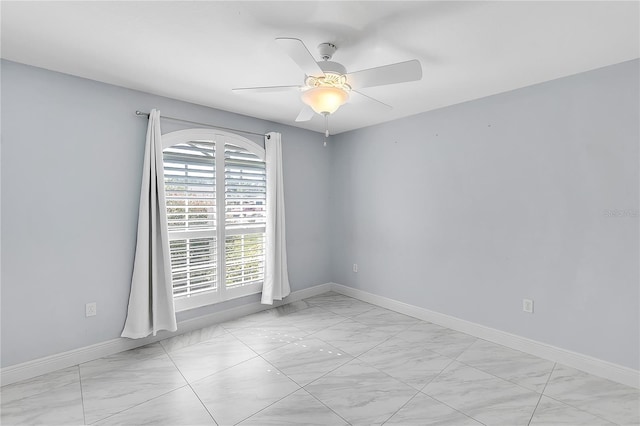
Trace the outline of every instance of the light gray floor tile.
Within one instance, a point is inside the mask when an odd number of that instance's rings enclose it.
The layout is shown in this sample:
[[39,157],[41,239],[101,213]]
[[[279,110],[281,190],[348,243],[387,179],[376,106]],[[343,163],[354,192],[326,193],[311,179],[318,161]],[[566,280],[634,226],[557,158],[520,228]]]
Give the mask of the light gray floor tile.
[[313,338],[308,338],[292,343],[262,355],[267,360],[284,373],[299,384],[303,386],[333,370],[352,359],[351,356],[321,340]]
[[419,390],[421,389],[434,378],[453,361],[427,349],[427,345],[423,343],[410,343],[398,338],[391,338],[360,356],[360,360]]
[[258,357],[203,379],[192,384],[194,390],[219,425],[233,425],[249,417],[277,401],[301,388],[268,362]]
[[335,426],[347,425],[349,424],[324,405],[315,398],[303,390],[299,390],[263,410],[241,423],[242,426],[271,426],[288,425],[297,426],[301,425],[310,426],[337,425]]
[[557,364],[545,389],[544,394],[570,405],[615,423],[625,425],[635,425],[640,424],[640,390],[636,389],[585,373],[575,369]]
[[81,372],[83,379],[129,366],[137,363],[143,361],[166,355],[167,354],[159,342],[152,344],[129,350],[118,353],[92,361],[81,364]]
[[259,326],[274,322],[276,323],[292,313],[307,309],[312,306],[305,301],[301,300],[283,305],[278,307],[265,310],[249,315],[219,324],[227,330],[233,330],[241,328]]
[[267,323],[261,326],[251,327],[233,330],[232,334],[257,353],[260,354],[273,350],[284,345],[298,341],[307,335],[307,333],[294,327],[279,325],[275,325]]
[[443,404],[424,394],[419,393],[383,425],[388,426],[423,426],[431,425],[446,426],[482,426],[482,424],[444,404]]
[[281,306],[274,308],[280,315],[286,315],[291,313],[296,312],[312,307],[307,301],[303,300],[291,302]]
[[312,305],[316,305],[336,314],[348,317],[355,316],[375,308],[375,306],[361,301],[357,299],[335,294],[326,296],[322,295],[305,300]]
[[309,385],[305,389],[338,414],[352,424],[357,425],[365,425],[381,424],[388,419],[417,393],[415,389],[357,360],[353,360]]
[[194,345],[169,353],[170,357],[189,383],[191,383],[202,378],[257,356],[255,352],[231,334],[224,334]]
[[[249,424],[357,424],[424,424],[461,425],[479,422],[489,425],[525,425],[531,418],[531,425],[639,425],[640,391],[557,364],[549,375],[552,363],[439,326],[367,304],[336,293],[325,294],[186,334],[0,388],[0,423],[5,424],[47,425],[100,424],[212,424],[214,412],[220,425],[242,422]],[[448,358],[458,358],[439,372]],[[185,376],[199,395],[186,385]],[[534,392],[544,389],[544,397]]]
[[317,306],[312,306],[310,308],[295,312],[279,320],[276,324],[293,326],[308,333],[313,333],[329,327],[347,319]]
[[457,362],[454,362],[436,378],[424,388],[422,392],[485,424],[514,426],[521,425],[527,425],[539,399],[539,394],[476,369]]
[[171,426],[180,425],[215,425],[216,423],[189,386],[185,386],[129,409],[121,412],[96,423],[97,426],[128,425],[132,426],[145,425]]
[[353,320],[348,319],[315,333],[309,337],[320,339],[345,352],[352,356],[358,356],[369,350],[393,336],[394,333],[374,328]]
[[366,312],[352,317],[355,321],[360,322],[368,326],[395,333],[400,332],[412,326],[421,322],[421,321],[415,318],[385,309],[377,307],[375,307]]
[[457,360],[476,368],[540,393],[542,392],[554,366],[554,362],[546,360],[518,351],[480,339],[479,339],[460,355]]
[[326,309],[333,313],[347,317],[353,317],[369,311],[375,308],[376,306],[361,302],[354,299],[351,301],[347,301],[335,302],[334,304],[327,306],[322,306]]
[[241,328],[259,326],[270,322],[287,315],[287,314],[276,309],[269,309],[231,320],[219,324],[224,328],[230,331]]
[[75,383],[79,383],[79,370],[77,365],[23,381],[15,383],[2,387],[0,393],[2,404],[6,404],[16,400],[22,399],[42,393],[54,391],[59,388]]
[[84,364],[80,366],[81,381],[86,423],[93,423],[181,387],[186,384],[185,380],[168,356],[164,354],[158,357],[142,360],[98,374],[85,375]]
[[338,301],[346,300],[347,299],[352,299],[339,293],[330,291],[303,300],[312,305],[321,305],[319,306],[330,304],[333,302]]
[[[0,424],[5,425],[71,425],[84,424],[82,397],[79,379],[77,373],[76,366],[76,380],[68,385],[57,386],[49,391],[35,393],[29,392],[23,392],[20,398],[15,392],[10,401],[4,401],[4,387],[2,403],[0,409]],[[35,390],[32,387],[29,391]]]
[[581,426],[613,426],[614,424],[591,414],[550,398],[543,396],[540,401],[536,409],[530,424],[532,426],[558,426],[562,425]]
[[167,352],[175,351],[183,348],[189,346],[209,340],[212,338],[227,333],[226,329],[217,324],[189,332],[160,341],[160,343]]
[[398,337],[410,342],[419,342],[428,343],[430,350],[447,357],[454,358],[458,356],[473,344],[477,340],[475,337],[427,322],[421,322],[399,333]]

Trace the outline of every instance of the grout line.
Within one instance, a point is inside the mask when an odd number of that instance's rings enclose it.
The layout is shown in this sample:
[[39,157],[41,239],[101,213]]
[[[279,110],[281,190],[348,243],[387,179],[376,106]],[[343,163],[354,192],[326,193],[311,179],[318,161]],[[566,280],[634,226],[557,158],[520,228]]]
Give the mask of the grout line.
[[[161,343],[160,346],[163,350],[167,356],[178,372],[183,378],[186,384],[176,388],[134,405],[118,412],[112,414],[106,417],[95,422],[96,423],[103,420],[124,412],[144,404],[155,399],[156,399],[183,388],[189,386],[193,392],[203,405],[205,409],[211,415],[206,407],[202,402],[180,370],[177,366],[167,350]],[[158,355],[150,358],[149,359],[159,358],[163,355]],[[145,360],[136,360],[136,362],[143,361],[147,361]],[[218,425],[218,424],[212,416],[213,421]]]
[[[502,377],[484,369],[483,367],[477,366],[468,362],[462,361],[458,359],[471,348],[477,341],[462,351],[459,355],[455,357],[455,361],[464,365],[478,370],[484,373],[507,382],[511,383],[524,389],[533,392],[542,394],[548,383],[552,373],[555,368],[556,364],[555,362],[542,358],[520,351],[515,350],[500,344],[489,342],[494,345],[499,346],[513,352],[519,352],[541,361],[546,362],[554,364],[548,374],[548,376],[545,385],[541,391],[531,389],[513,380]],[[479,340],[483,340],[484,339],[476,338]]]
[[[386,376],[403,384],[416,391],[416,393],[411,397],[407,403],[417,395],[417,394],[421,392],[412,386],[397,378],[392,376],[389,374],[368,363],[359,359],[359,357],[381,345],[403,331],[399,331],[399,332],[390,336],[370,349],[344,363],[305,385],[301,388],[304,390],[328,408],[346,421],[344,418],[308,391],[306,387],[323,378],[338,369],[347,365],[355,360],[366,365],[368,367],[373,369]],[[335,346],[324,340],[319,338],[317,339],[326,344],[335,348]],[[386,422],[394,415],[397,413],[398,409],[389,417],[384,421]],[[373,329],[374,327],[368,325],[366,326]],[[352,424],[348,420],[347,423]],[[341,350],[343,352],[348,353],[348,352]],[[406,405],[406,403],[402,406]]]
[[421,391],[424,395],[450,408],[456,412],[461,414],[465,416],[482,425],[487,426],[486,423],[482,422],[479,420],[454,407],[450,405],[431,395],[425,393]]
[[[469,367],[475,369],[484,373],[492,376],[503,381],[508,382],[521,388],[528,391],[536,393],[542,394],[550,378],[552,373],[555,368],[556,363],[553,363],[552,369],[550,371],[544,386],[543,390],[539,392],[535,390],[528,388],[514,381],[497,375],[491,372],[487,371],[483,368],[469,363],[470,362],[460,361],[459,358],[473,346],[479,340],[484,340],[477,337],[477,340],[466,348],[452,360]],[[542,358],[509,348],[503,345],[497,344],[492,342],[488,342],[495,345],[503,347],[512,351],[519,352],[529,355],[538,359],[539,360],[547,362],[553,362]],[[446,356],[441,354],[440,354],[442,356]]]
[[125,412],[151,401],[166,395],[177,390],[181,389],[187,385],[183,385],[176,388],[146,400],[116,412],[108,415],[108,416],[101,418],[97,420],[91,424],[96,424],[104,420]]
[[[455,358],[435,377],[426,385],[421,389],[421,392],[430,397],[437,400],[442,403],[457,411],[458,411],[468,417],[470,417],[474,420],[479,422],[478,420],[459,410],[439,400],[432,395],[423,392],[426,387],[438,377],[442,374],[442,372],[450,366],[454,361],[467,367],[475,369],[483,373],[491,376],[495,378],[511,384],[529,392],[536,393],[540,394],[537,405],[536,403],[536,408],[540,401],[543,394],[544,389],[550,378],[554,368],[555,368],[555,363],[550,372],[544,387],[542,391],[540,392],[527,388],[517,383],[494,374],[486,371],[473,365],[457,360],[468,348],[460,354]],[[532,413],[532,418],[535,411],[535,407]],[[527,426],[528,426],[532,419],[530,419]]]
[[[555,397],[544,393],[545,390],[550,381],[553,372],[558,364],[559,363],[555,363],[552,371],[549,375],[549,377],[542,392],[542,396],[553,400],[561,404],[568,406],[577,410],[588,414],[604,421],[612,424],[616,424],[615,422],[604,417],[600,415],[592,413],[592,412],[566,402]],[[588,374],[590,373],[585,373]],[[535,410],[534,413],[535,415]]]
[[[260,356],[258,355],[249,358],[238,363],[224,368],[215,372],[199,378],[193,381],[197,382],[205,379],[217,374],[238,366],[246,362],[253,360]],[[190,385],[192,384],[185,378],[186,383]],[[176,365],[172,358],[170,357],[169,357],[174,364],[175,365]],[[184,379],[184,376],[180,370],[178,369],[183,377]]]
[[216,425],[218,425],[218,423],[215,419],[214,417],[195,390],[193,388],[191,384],[186,378],[166,349],[161,345],[167,356],[176,369],[178,371],[185,381],[187,386],[191,389],[192,392],[196,397],[197,398]]
[[[347,364],[355,359],[355,358],[351,357],[353,358],[349,360],[342,363],[329,371],[328,371],[315,379],[314,379],[308,383],[301,385],[295,380],[287,375],[283,372],[287,377],[302,388],[304,389],[304,388],[326,376],[336,370]],[[324,341],[325,340],[317,339],[326,344],[348,355],[347,353]]]
[[[424,390],[427,386],[436,380],[446,370],[455,362],[461,363],[457,359],[461,354],[454,358],[450,358],[451,361],[435,376],[427,383],[421,388],[419,392],[428,397],[438,402],[467,417],[483,425],[486,423],[481,422],[473,417],[457,408],[450,405],[438,399],[432,395],[426,393]],[[444,357],[444,355],[438,354],[440,355]]]
[[86,420],[85,407],[84,399],[82,382],[82,378],[80,368],[80,364],[79,364],[75,367],[77,367],[78,376],[79,380],[80,391],[81,401],[83,416],[83,424],[87,424]]
[[533,411],[532,410],[531,416],[527,424],[527,426],[529,426],[532,420],[539,405],[545,390],[548,384],[557,364],[555,362],[548,377],[544,387],[543,388],[541,392],[537,403]]
[[[413,325],[410,326],[404,329],[394,333],[392,333],[385,339],[376,345],[355,357],[355,358],[360,359],[361,356],[366,354],[394,338],[398,338],[409,344],[411,344],[411,342],[409,342],[397,336],[412,327]],[[366,324],[360,323],[372,329],[372,330],[376,330],[375,326],[368,325]],[[361,362],[365,362],[368,366],[369,364],[364,361]],[[439,356],[440,354],[435,353]]]
[[306,394],[310,396],[316,400],[321,404],[332,412],[339,417],[345,421],[348,425],[352,425],[352,423],[350,422],[341,415],[334,410],[314,395],[310,393],[310,392],[303,388],[301,388]]
[[[269,404],[256,412],[251,414],[246,417],[243,418],[234,424],[234,425],[238,425],[262,412],[268,408],[276,404],[295,393],[302,389],[300,386],[299,388],[287,394],[275,401]],[[288,376],[287,376],[281,371],[274,367],[274,369],[278,370],[284,376],[291,380]],[[294,382],[295,384],[299,386],[298,384]]]
[[[248,419],[256,415],[286,398],[297,392],[302,390],[320,402],[324,406],[344,420],[346,421],[345,419],[313,395],[306,391],[303,386],[280,369],[273,364],[262,356],[266,354],[281,348],[292,343],[287,343],[283,345],[258,355],[262,360],[272,366],[272,368],[278,371],[285,377],[293,383],[299,387],[293,391],[256,412],[243,419],[235,424],[239,424]],[[298,329],[308,334],[304,337],[297,340],[301,340],[308,337],[312,335],[302,329]],[[317,339],[324,343],[336,349],[339,349],[334,346],[320,339]],[[349,362],[348,361],[335,368],[337,369]],[[339,350],[343,352],[345,351]],[[350,423],[347,421],[349,425]]]
[[542,395],[545,397],[549,399],[551,399],[559,403],[567,406],[576,410],[587,414],[597,418],[605,422],[615,425],[618,424],[611,420],[607,419],[600,415],[595,414],[582,408],[573,405],[548,395]]
[[418,390],[426,395],[431,396],[422,391],[430,384],[436,380],[439,376],[441,376],[444,371],[450,367],[454,362],[458,362],[454,359],[450,358],[450,362],[436,375],[423,386],[420,388],[422,389]]
[[[474,365],[467,362],[460,361],[456,359],[455,361],[461,364],[471,368],[475,369],[500,380],[504,381],[519,387],[530,392],[542,394],[542,391],[539,391],[528,388],[514,381],[497,375],[488,371],[487,371],[480,367]],[[554,367],[550,371],[549,375],[555,366],[554,362]],[[546,382],[545,385],[546,388]],[[548,378],[547,381],[548,383]]]
[[382,422],[382,425],[386,424],[389,420],[390,420],[401,410],[413,400],[417,395],[421,393],[419,390],[418,390],[413,396],[400,407],[391,414],[387,419]]
[[[359,355],[355,357],[351,355],[347,352],[343,350],[338,348],[332,344],[326,341],[316,337],[316,339],[350,356],[352,359],[349,360],[341,364],[335,368],[325,373],[317,378],[306,384],[302,387],[304,388],[323,378],[329,374],[342,367],[350,363],[355,360],[365,363],[357,358],[365,353]],[[378,346],[385,342],[382,342],[377,345],[374,348]],[[372,367],[379,371],[376,367]],[[368,366],[369,364],[364,363]],[[381,372],[385,374],[387,373]]]

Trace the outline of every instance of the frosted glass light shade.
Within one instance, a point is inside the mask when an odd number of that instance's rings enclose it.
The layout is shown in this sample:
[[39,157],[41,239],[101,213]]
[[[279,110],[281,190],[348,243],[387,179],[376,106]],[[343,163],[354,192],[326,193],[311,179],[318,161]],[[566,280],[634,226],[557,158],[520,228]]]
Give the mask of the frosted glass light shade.
[[326,86],[318,86],[302,92],[301,97],[304,103],[308,105],[318,114],[332,114],[342,105],[348,100],[349,96],[346,91],[336,87]]

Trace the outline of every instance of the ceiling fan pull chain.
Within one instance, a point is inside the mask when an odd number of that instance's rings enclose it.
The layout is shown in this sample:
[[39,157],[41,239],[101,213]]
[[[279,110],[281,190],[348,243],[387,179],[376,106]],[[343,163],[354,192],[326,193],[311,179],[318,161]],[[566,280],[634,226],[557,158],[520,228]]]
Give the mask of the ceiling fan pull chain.
[[327,113],[324,114],[325,118],[325,137],[323,146],[326,147],[327,145],[327,140],[329,136],[328,122],[329,114]]

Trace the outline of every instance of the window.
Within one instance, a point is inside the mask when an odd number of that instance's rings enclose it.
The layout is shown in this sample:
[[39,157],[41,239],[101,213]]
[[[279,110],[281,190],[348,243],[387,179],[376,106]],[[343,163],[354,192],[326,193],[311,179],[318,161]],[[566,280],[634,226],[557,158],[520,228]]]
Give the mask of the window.
[[266,173],[264,149],[245,138],[217,131],[201,129],[192,129],[163,135],[163,157],[173,292],[177,310],[188,309],[259,292],[263,284],[265,264],[266,188]]

